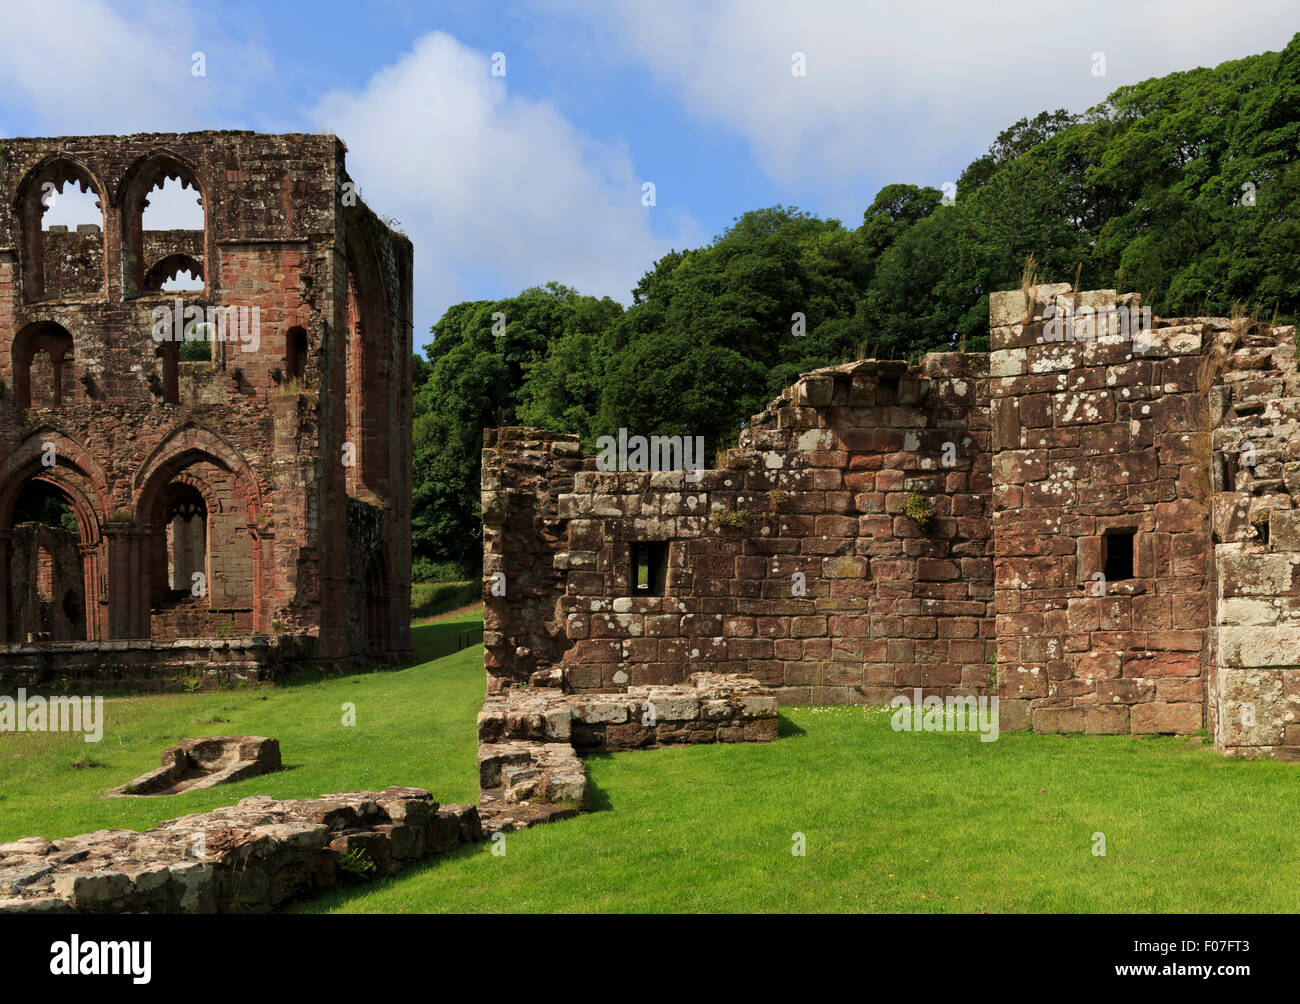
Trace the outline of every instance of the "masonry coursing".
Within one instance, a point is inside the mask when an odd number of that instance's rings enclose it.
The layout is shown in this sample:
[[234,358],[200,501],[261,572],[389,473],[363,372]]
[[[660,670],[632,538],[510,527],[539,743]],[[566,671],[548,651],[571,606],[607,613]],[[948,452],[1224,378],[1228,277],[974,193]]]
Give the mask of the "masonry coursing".
[[[883,703],[916,687],[940,696],[997,693],[1003,729],[1104,733],[1191,733],[1208,726],[1224,753],[1290,759],[1300,755],[1300,556],[1292,498],[1300,479],[1294,331],[1245,318],[1155,318],[1131,334],[1116,319],[1140,307],[1137,296],[1055,284],[991,295],[989,353],[931,353],[920,364],[867,360],[806,374],[745,427],[721,470],[601,471],[573,437],[514,427],[486,432],[483,469],[485,641],[489,693],[557,675],[574,691],[679,683],[698,669],[741,674],[767,684],[787,704]],[[645,546],[660,546],[668,565],[661,596],[633,584],[633,558]],[[1248,439],[1258,449],[1250,464],[1236,462]]]
[[[359,200],[345,168],[345,146],[334,136],[200,133],[5,139],[0,166],[0,400],[0,681],[28,683],[67,670],[150,680],[217,667],[226,676],[257,679],[285,651],[329,661],[399,657],[409,650],[412,247]],[[33,490],[54,496],[76,516],[84,608],[82,636],[48,642],[16,619],[15,522]],[[256,337],[203,343],[204,354],[180,356],[178,343],[156,339],[157,309],[231,309],[259,322]],[[152,188],[177,178],[201,196],[202,230],[144,231],[142,214]],[[204,588],[192,597],[174,581],[175,513],[198,511],[202,520]],[[43,194],[72,185],[94,192],[102,222],[68,231],[42,229]],[[190,666],[176,660],[203,651],[191,639],[221,639],[222,655]],[[122,652],[115,675],[86,661],[96,650]],[[190,290],[163,292],[161,284],[184,270],[197,275]],[[373,600],[358,611],[349,592],[359,585]],[[371,509],[370,518],[349,518],[349,506]],[[364,544],[348,535],[356,525],[367,528]]]

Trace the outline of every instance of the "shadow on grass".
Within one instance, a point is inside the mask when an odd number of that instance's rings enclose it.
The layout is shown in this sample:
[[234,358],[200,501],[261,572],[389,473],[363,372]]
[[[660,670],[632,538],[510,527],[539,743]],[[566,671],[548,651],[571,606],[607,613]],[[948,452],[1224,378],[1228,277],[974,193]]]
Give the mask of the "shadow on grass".
[[[412,626],[411,630],[413,655],[411,665],[417,665],[440,658],[458,651],[458,640],[462,633],[478,627],[481,623],[481,615],[474,613],[467,613],[465,617]],[[475,644],[481,646],[481,634]],[[397,666],[393,668],[407,668],[404,666]]]
[[412,653],[410,658],[389,664],[379,664],[345,670],[335,668],[305,667],[277,681],[274,686],[287,689],[297,685],[410,669],[461,651],[459,643],[460,636],[467,631],[474,631],[475,644],[466,646],[465,650],[481,648],[482,613],[471,609],[461,616],[411,627]]
[[[585,812],[597,812],[610,811],[614,808],[607,792],[596,784],[592,777],[591,772],[588,768],[587,773],[589,805]],[[609,753],[592,753],[582,755],[585,770],[587,764],[592,761],[607,761],[612,760],[614,755]]]
[[778,712],[779,717],[778,734],[778,738],[783,738],[806,735],[806,731],[796,724],[789,718],[785,714]]
[[293,913],[298,908],[310,904],[314,907],[341,907],[371,892],[380,890],[397,880],[406,880],[455,860],[491,853],[492,842],[485,840],[478,842],[460,845],[450,851],[423,859],[408,866],[399,872],[374,881],[359,881],[337,886],[321,894],[305,896],[287,904],[276,912]]

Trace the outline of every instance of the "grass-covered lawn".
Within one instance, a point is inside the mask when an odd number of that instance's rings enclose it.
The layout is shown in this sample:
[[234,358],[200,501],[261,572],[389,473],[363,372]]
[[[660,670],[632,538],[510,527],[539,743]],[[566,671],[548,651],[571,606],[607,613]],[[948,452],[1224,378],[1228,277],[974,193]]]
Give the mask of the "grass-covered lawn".
[[[301,912],[548,911],[1295,911],[1300,908],[1300,838],[1290,812],[1300,796],[1300,765],[1229,761],[1184,739],[1007,734],[990,744],[971,734],[894,733],[881,709],[782,709],[782,739],[770,745],[675,748],[589,758],[595,812],[507,837],[503,857],[480,845],[437,859],[374,886],[348,888],[296,907]],[[112,825],[137,827],[260,792],[282,797],[400,784],[426,786],[443,802],[474,800],[474,721],[483,693],[480,647],[404,669],[271,689],[109,701],[110,729],[97,749],[70,737],[15,735],[0,738],[0,840],[35,833],[55,837]],[[164,800],[98,800],[98,793],[154,765],[161,748],[182,735],[221,732],[279,736],[288,770],[276,775]],[[449,650],[471,614],[416,630],[421,658]],[[358,725],[350,730],[339,725],[342,701],[356,702]],[[87,754],[111,767],[74,770],[71,762]],[[794,833],[805,835],[806,855],[791,855]],[[1092,855],[1097,832],[1105,834],[1106,857]]]
[[[88,744],[78,735],[55,733],[7,733],[0,736],[0,842],[32,834],[55,838],[103,828],[145,829],[161,820],[233,803],[252,794],[299,797],[401,784],[426,787],[443,803],[477,801],[475,717],[483,701],[482,646],[455,652],[459,632],[482,624],[482,612],[467,612],[411,629],[419,666],[271,687],[105,699],[103,740]],[[102,792],[158,766],[161,752],[184,736],[262,734],[280,739],[284,771],[175,797],[101,799]],[[344,701],[356,705],[356,726],[342,726]],[[103,765],[89,768],[72,766],[84,758]]]
[[411,614],[413,621],[434,616],[463,607],[481,597],[482,585],[480,581],[448,581],[446,582],[417,582],[412,584]]

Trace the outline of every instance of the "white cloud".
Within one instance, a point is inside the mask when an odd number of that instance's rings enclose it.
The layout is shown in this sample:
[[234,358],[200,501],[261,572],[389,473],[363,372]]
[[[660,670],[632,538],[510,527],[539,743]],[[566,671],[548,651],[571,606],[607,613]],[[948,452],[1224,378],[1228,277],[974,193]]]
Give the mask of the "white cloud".
[[[260,45],[231,36],[214,13],[191,14],[184,3],[152,3],[126,17],[97,0],[42,0],[38,3],[8,4],[5,11],[6,43],[0,50],[0,87],[9,118],[22,120],[17,128],[38,128],[41,135],[81,135],[218,128],[241,117],[244,99],[266,87],[271,61]],[[194,76],[192,55],[204,53],[206,76]]]
[[[1248,0],[1230,5],[1204,0],[1165,0],[1142,4],[1113,0],[1044,7],[1039,0],[1000,0],[995,6],[954,0],[943,4],[886,3],[857,0],[721,0],[709,4],[694,0],[571,0],[565,10],[587,30],[602,33],[609,45],[645,63],[688,112],[729,127],[746,137],[770,177],[802,191],[815,184],[848,192],[861,179],[942,184],[1016,119],[1059,107],[1081,112],[1124,84],[1285,46],[1296,29],[1293,0]],[[792,53],[805,53],[807,76],[792,76]],[[1092,75],[1094,52],[1106,54],[1106,76]],[[849,203],[859,213],[873,192],[855,192]]]
[[623,144],[600,142],[582,133],[549,103],[509,94],[507,77],[492,77],[490,54],[470,49],[445,33],[435,32],[418,39],[411,52],[374,75],[360,92],[333,91],[322,98],[311,117],[348,143],[348,168],[370,208],[397,219],[415,244],[417,343],[447,305],[465,298],[479,276],[492,275],[492,285],[511,291],[554,279],[594,295],[609,295],[627,303],[629,290],[653,261],[671,246],[700,243],[700,232],[690,217],[665,217],[666,226],[652,231],[651,214],[667,210],[641,206],[641,181]]

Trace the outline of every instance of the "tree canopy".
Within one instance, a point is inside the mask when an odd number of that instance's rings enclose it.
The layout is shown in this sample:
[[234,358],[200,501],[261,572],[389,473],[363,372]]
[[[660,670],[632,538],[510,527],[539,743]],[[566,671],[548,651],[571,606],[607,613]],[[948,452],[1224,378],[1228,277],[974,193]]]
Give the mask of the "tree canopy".
[[744,422],[804,371],[857,358],[913,358],[935,349],[987,350],[988,293],[1018,286],[1031,253],[1041,279],[1139,292],[1158,315],[1228,314],[1241,302],[1290,323],[1300,312],[1300,47],[1298,34],[1285,49],[1124,86],[1081,116],[1059,109],[1015,122],[960,175],[954,198],[932,188],[897,182],[882,188],[854,230],[785,205],[746,212],[706,247],[671,251],[652,264],[633,290],[630,308],[552,282],[505,300],[457,303],[435,324],[425,358],[416,360],[413,547],[417,556],[474,569],[480,558],[478,499],[482,429],[520,423],[579,435],[589,450],[599,435],[614,433],[703,435],[709,452],[734,441]]

